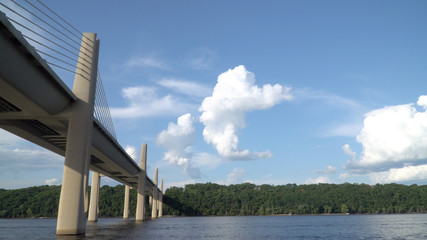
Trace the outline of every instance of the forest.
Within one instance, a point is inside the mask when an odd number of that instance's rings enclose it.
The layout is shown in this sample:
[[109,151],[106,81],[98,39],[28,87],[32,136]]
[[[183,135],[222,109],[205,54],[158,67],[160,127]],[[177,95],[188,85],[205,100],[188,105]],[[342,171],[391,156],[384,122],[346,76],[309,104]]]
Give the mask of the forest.
[[[204,183],[202,184],[191,184],[184,187],[172,187],[166,190],[164,200],[163,215],[190,216],[203,216],[216,215],[220,216],[243,215],[301,214],[341,214],[345,213],[356,214],[427,213],[427,185],[378,184],[374,185],[345,183],[341,184],[323,184],[301,185],[291,184],[275,186],[269,185],[256,185],[248,183],[226,186],[213,183]],[[0,218],[22,218],[53,217],[57,216],[60,191],[61,186],[39,186],[29,188],[10,190],[0,189]],[[99,211],[99,217],[121,217],[123,213],[124,185],[118,185],[114,187],[104,186],[100,189]],[[131,189],[130,196],[130,215],[135,214],[136,204],[136,190]],[[152,212],[147,202],[147,215]]]
[[187,185],[183,188],[173,187],[168,189],[165,194],[165,201],[169,206],[164,206],[164,212],[173,215],[205,216],[210,215],[260,215],[283,214],[336,214],[340,213],[361,214],[402,213],[427,213],[427,186],[391,184],[380,185],[354,184],[347,183],[341,184],[322,184],[302,185],[290,184],[277,186],[265,185],[258,186],[248,183],[226,186],[211,183]]

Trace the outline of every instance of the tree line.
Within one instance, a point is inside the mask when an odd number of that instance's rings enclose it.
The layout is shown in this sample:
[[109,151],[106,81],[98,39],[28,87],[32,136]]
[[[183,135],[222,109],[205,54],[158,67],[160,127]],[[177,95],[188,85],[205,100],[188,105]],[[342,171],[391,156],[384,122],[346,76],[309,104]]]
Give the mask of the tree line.
[[[290,184],[277,186],[267,185],[256,185],[248,183],[227,186],[211,183],[191,184],[184,187],[173,187],[166,190],[164,198],[163,215],[207,216],[212,215],[226,216],[231,215],[259,215],[282,214],[324,214],[347,213],[355,214],[376,213],[427,213],[427,185],[376,184],[378,185],[356,184],[322,184],[302,185]],[[39,186],[29,188],[10,190],[0,189],[0,218],[57,217],[58,207],[61,186]],[[124,188],[123,184],[114,187],[104,186],[100,188],[99,211],[99,217],[119,217],[123,216]],[[131,189],[130,196],[130,216],[135,213],[137,198],[136,190]],[[148,204],[148,198],[146,198],[147,215],[151,215],[151,210]]]
[[340,213],[363,214],[396,213],[427,213],[427,186],[391,184],[380,185],[352,184],[347,183],[341,184],[322,184],[302,185],[290,184],[278,186],[264,185],[259,186],[248,183],[227,186],[211,183],[187,185],[183,188],[179,187],[173,187],[166,190],[164,202],[169,205],[164,207],[164,212],[173,215],[205,216],[210,215],[259,215],[282,214],[335,214]]

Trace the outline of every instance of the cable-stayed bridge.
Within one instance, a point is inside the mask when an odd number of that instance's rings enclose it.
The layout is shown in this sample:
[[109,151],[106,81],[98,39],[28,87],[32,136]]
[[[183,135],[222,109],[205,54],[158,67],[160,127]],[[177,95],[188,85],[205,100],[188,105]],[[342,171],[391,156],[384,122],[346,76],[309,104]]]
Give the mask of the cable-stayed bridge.
[[[99,39],[95,33],[82,33],[40,1],[21,1],[0,1],[0,127],[14,134],[65,157],[63,179],[58,213],[57,234],[85,234],[87,214],[89,221],[96,221],[100,174],[116,180],[126,185],[124,213],[124,218],[128,218],[129,186],[138,189],[138,199],[136,221],[143,221],[145,213],[144,205],[146,195],[152,197],[152,219],[162,215],[162,194],[163,180],[158,188],[158,170],[156,169],[154,182],[146,175],[147,145],[142,145],[141,157],[139,165],[130,157],[117,141],[98,68]],[[74,76],[73,91],[68,87],[57,73],[62,71],[71,72]],[[88,183],[89,169],[93,171],[90,205],[88,203]]]

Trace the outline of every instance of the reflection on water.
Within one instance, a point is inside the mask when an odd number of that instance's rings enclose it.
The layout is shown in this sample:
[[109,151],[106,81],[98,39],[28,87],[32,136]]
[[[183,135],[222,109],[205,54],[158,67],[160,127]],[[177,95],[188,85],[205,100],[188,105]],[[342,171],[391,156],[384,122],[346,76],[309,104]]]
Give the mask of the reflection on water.
[[0,239],[55,239],[64,240],[87,239],[246,239],[354,239],[427,239],[427,214],[422,214],[412,215],[351,215],[329,216],[257,216],[235,217],[187,217],[163,218],[151,221],[137,222],[131,219],[127,220],[116,218],[99,219],[98,223],[88,223],[86,235],[82,236],[55,236],[56,219],[0,219]]

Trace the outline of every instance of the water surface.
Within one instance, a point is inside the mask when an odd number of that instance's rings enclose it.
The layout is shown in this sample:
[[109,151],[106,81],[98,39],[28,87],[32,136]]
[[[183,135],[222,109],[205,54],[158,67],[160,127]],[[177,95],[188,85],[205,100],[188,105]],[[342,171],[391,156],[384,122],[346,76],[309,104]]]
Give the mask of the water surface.
[[125,220],[118,218],[102,218],[96,223],[88,223],[86,235],[66,237],[55,235],[56,219],[0,219],[0,239],[62,239],[66,240],[77,239],[154,239],[158,240],[167,239],[290,239],[427,239],[427,214],[401,215],[342,215],[320,216],[255,216],[233,217],[177,217],[169,218],[165,217],[160,219],[138,223],[131,219]]

